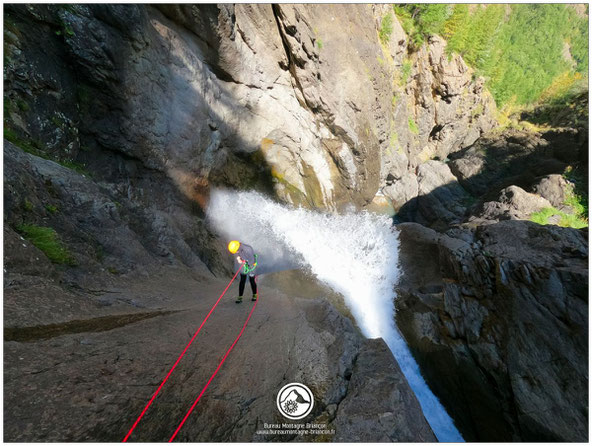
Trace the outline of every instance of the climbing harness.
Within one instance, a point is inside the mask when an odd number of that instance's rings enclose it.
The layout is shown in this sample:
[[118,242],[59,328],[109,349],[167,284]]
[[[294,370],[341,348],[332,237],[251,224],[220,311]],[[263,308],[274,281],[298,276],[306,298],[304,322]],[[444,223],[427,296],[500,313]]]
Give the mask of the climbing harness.
[[[136,420],[122,441],[127,443],[127,441],[148,409],[151,405],[172,373],[195,339],[223,297],[238,274],[241,270],[242,266],[236,272],[218,299],[214,304],[190,340],[169,371]],[[216,369],[204,387],[196,400],[169,441],[171,443],[199,401],[209,385],[220,369],[222,365],[242,335],[250,319],[257,304],[256,300],[239,334],[224,356]]]
[[255,269],[257,266],[257,254],[254,254],[255,261],[254,262],[253,266],[251,267],[248,262],[245,261],[243,264],[243,274],[248,274],[255,270]]

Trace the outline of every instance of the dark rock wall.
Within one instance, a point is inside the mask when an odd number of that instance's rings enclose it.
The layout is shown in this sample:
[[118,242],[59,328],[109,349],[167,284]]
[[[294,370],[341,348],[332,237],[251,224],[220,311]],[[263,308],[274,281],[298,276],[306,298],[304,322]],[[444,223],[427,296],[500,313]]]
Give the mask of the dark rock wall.
[[588,437],[588,369],[588,306],[587,231],[539,225],[530,222],[508,221],[472,229],[454,229],[443,235],[413,223],[398,225],[401,232],[401,258],[404,275],[398,288],[397,322],[431,387],[450,411],[466,440],[473,441],[586,441]]

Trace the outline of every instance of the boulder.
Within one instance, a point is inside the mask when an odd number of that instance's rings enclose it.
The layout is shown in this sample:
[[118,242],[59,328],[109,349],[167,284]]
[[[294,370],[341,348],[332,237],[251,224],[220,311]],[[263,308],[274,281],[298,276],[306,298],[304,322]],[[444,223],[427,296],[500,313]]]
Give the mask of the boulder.
[[552,207],[552,204],[544,198],[538,195],[529,193],[517,186],[510,186],[501,190],[497,200],[483,203],[481,210],[476,212],[476,217],[483,220],[490,221],[515,220],[524,220],[529,219],[532,214],[546,208]]
[[558,208],[564,205],[566,198],[566,191],[570,189],[571,187],[568,181],[561,174],[552,174],[543,177],[534,184],[532,188],[532,192],[535,193],[549,201],[551,205]]
[[393,181],[393,183],[383,188],[383,192],[391,201],[395,210],[398,211],[408,202],[417,197],[419,189],[418,188],[417,176],[410,172],[406,172],[400,179]]
[[406,202],[400,209],[399,216],[407,221],[416,221],[431,226],[443,228],[453,223],[462,221],[466,208],[467,201],[470,197],[452,174],[447,164],[439,161],[431,160],[417,167],[418,197]]

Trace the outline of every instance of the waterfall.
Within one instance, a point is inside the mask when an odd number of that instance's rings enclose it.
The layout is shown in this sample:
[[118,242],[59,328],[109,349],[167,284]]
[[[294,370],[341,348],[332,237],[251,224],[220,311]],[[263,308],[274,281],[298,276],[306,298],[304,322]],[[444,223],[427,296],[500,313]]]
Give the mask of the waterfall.
[[207,210],[207,218],[214,229],[229,240],[236,239],[253,246],[258,254],[261,265],[260,273],[297,267],[307,269],[320,281],[342,295],[346,304],[362,332],[368,338],[382,337],[388,345],[421,405],[423,412],[439,441],[463,441],[452,420],[425,382],[413,357],[395,325],[393,287],[399,278],[398,251],[399,247],[398,236],[390,218],[366,212],[352,212],[344,214],[329,214],[281,205],[255,192],[241,192],[213,190]]

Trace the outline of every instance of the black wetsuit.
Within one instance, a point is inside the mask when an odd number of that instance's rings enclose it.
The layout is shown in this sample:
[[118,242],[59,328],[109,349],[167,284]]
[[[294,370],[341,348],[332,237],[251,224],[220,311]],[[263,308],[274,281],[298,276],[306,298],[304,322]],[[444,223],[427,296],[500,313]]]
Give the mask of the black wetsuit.
[[[241,274],[241,276],[239,286],[239,296],[243,296],[246,280],[247,275],[245,274]],[[255,276],[249,276],[249,278],[253,294],[253,295],[257,294],[257,285],[255,280]]]
[[[237,256],[246,261],[248,266],[250,267],[254,266],[256,262],[256,257],[253,248],[249,245],[245,244],[241,244],[237,252]],[[239,296],[243,296],[246,280],[248,274],[253,293],[253,295],[257,295],[257,285],[255,279],[254,269],[247,273],[242,270],[240,276],[241,276],[239,286]]]

